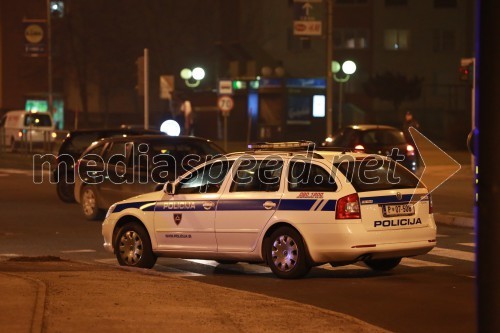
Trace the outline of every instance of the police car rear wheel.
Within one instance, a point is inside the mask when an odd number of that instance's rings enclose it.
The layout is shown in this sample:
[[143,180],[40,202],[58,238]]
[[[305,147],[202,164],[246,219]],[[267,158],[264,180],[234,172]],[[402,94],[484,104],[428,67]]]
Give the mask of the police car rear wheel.
[[120,265],[125,266],[130,266],[144,268],[151,268],[155,265],[157,258],[152,251],[151,243],[147,232],[139,225],[132,223],[126,223],[119,231],[117,237],[117,241],[115,246],[117,259]]
[[272,233],[266,244],[266,251],[268,264],[275,275],[281,278],[288,279],[299,278],[305,276],[309,272],[310,268],[306,259],[306,250],[302,238],[298,232],[291,228],[287,227],[281,227]]
[[393,269],[397,266],[398,266],[401,260],[401,258],[388,258],[390,259],[385,259],[365,260],[364,262],[367,266],[373,270],[378,271],[388,271]]
[[88,186],[85,186],[82,192],[81,201],[82,210],[85,217],[89,220],[95,220],[101,218],[103,214],[103,210],[97,207],[97,197],[93,188]]

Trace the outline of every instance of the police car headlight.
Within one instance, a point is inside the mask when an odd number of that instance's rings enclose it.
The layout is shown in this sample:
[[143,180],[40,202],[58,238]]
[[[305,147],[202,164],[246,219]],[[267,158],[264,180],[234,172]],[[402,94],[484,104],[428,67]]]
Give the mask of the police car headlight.
[[110,214],[112,214],[115,208],[116,208],[116,204],[112,204],[114,205],[110,206],[106,214],[105,218],[108,218]]

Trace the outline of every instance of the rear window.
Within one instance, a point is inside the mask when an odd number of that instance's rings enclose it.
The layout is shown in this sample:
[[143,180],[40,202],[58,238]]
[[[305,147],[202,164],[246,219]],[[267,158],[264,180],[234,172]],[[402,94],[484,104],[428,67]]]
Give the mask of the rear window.
[[345,161],[334,165],[347,179],[353,186],[357,192],[363,192],[383,190],[398,189],[423,188],[424,186],[414,174],[396,162],[391,160],[376,158],[370,158],[359,161]]
[[380,145],[384,146],[389,145],[398,145],[406,143],[404,136],[402,132],[397,130],[377,129],[379,130],[370,130],[362,132],[361,137],[361,142],[367,144],[371,144],[380,146]]
[[97,141],[100,137],[97,132],[91,132],[89,133],[85,133],[71,134],[71,136],[64,141],[60,149],[60,154],[69,154],[77,156],[81,155],[85,150],[92,142]]
[[24,122],[24,126],[45,127],[50,127],[52,126],[52,122],[50,116],[47,114],[40,114],[36,113],[38,114],[27,114],[25,117]]

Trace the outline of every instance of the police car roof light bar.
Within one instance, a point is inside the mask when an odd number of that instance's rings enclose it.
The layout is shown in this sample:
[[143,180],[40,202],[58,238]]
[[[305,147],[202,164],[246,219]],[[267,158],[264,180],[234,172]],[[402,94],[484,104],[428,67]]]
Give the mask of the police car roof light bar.
[[261,142],[248,144],[248,148],[252,150],[306,150],[315,148],[315,143],[311,141],[301,140],[300,141],[278,142]]

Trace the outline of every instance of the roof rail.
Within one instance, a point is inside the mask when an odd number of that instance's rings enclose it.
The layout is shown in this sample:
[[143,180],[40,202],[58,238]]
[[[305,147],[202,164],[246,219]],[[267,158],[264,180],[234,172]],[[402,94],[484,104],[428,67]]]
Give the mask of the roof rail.
[[261,150],[276,151],[274,150],[281,151],[296,151],[300,150],[300,151],[312,149],[315,149],[315,143],[311,141],[303,140],[298,141],[278,142],[260,142],[248,144],[248,148],[253,151]]
[[328,151],[341,152],[344,154],[348,152],[362,152],[361,150],[351,149],[353,148],[341,147],[337,147],[323,146],[319,146],[321,147],[317,147],[316,150],[323,151]]

